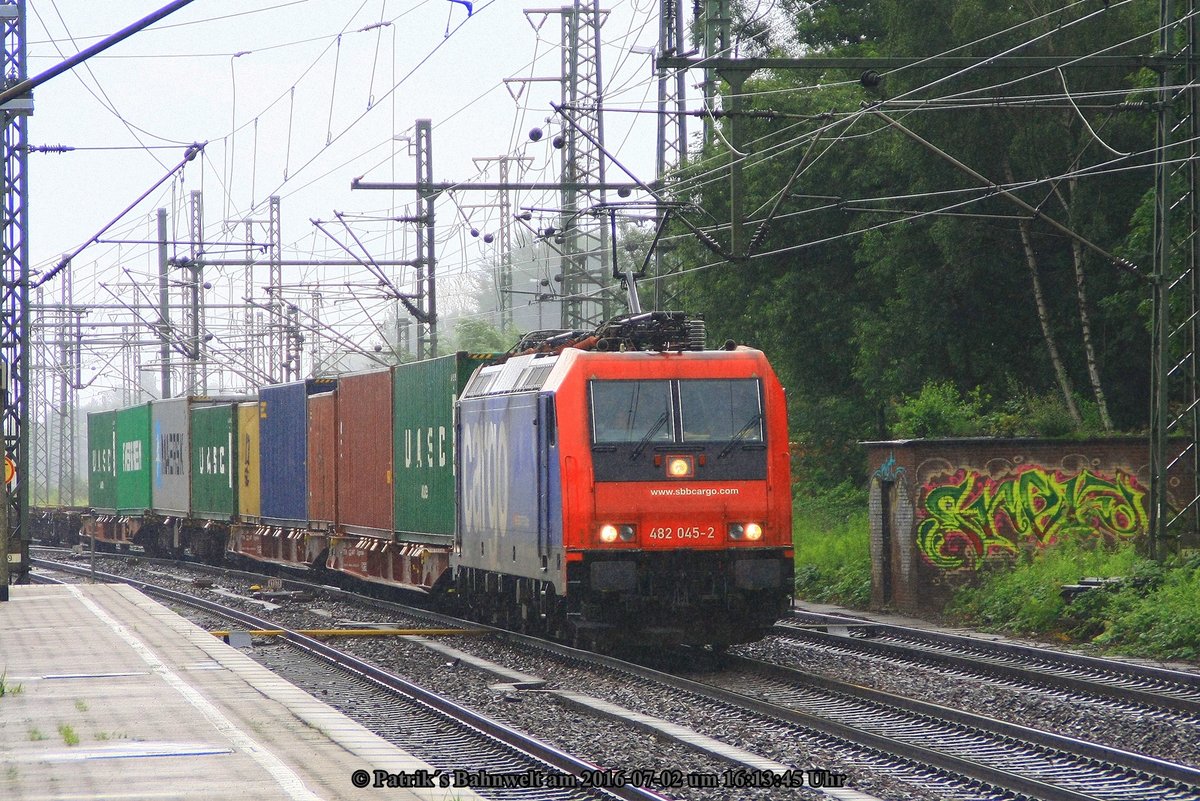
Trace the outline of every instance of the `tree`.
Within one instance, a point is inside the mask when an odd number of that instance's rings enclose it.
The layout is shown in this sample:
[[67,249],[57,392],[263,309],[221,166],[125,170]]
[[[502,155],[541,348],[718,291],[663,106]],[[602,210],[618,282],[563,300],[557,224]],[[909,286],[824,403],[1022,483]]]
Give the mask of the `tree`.
[[[704,312],[711,334],[764,348],[787,386],[793,436],[803,441],[808,478],[861,478],[854,440],[883,436],[899,401],[933,382],[993,399],[998,411],[1055,392],[1079,424],[1099,415],[1106,426],[1144,426],[1149,376],[1142,287],[1057,231],[862,109],[863,101],[878,101],[902,124],[1107,251],[1140,252],[1144,239],[1130,218],[1152,183],[1149,170],[1105,169],[1114,152],[1143,151],[1152,140],[1149,115],[1121,97],[1143,78],[1129,69],[1090,66],[1038,72],[1015,67],[964,70],[919,66],[887,72],[879,86],[863,88],[855,71],[757,73],[744,85],[744,104],[756,115],[742,120],[748,238],[776,206],[779,210],[751,259],[724,261],[678,225],[669,240],[689,310]],[[998,5],[977,0],[856,0],[838,4],[791,3],[791,54],[990,57],[1008,53],[1023,55],[1146,54],[1156,49],[1151,36],[1131,40],[1132,32],[1155,29],[1150,4],[1064,6],[1044,0]],[[720,137],[671,182],[701,212],[692,218],[720,241],[727,242],[729,150]],[[1075,387],[1089,387],[1091,400],[1076,396]]]
[[455,325],[453,342],[455,350],[480,353],[501,352],[507,351],[514,343],[513,337],[506,335],[493,325],[479,318],[461,318]]

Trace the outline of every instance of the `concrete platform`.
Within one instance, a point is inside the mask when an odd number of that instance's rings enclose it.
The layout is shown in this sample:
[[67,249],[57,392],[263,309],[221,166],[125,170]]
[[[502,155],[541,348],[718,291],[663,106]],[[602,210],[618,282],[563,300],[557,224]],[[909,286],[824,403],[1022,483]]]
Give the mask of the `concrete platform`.
[[0,604],[0,666],[4,691],[0,698],[0,799],[7,801],[179,799],[289,801],[381,798],[429,801],[467,800],[479,797],[466,788],[355,788],[351,778],[355,771],[385,771],[410,778],[433,768],[375,735],[141,593],[122,585],[12,586],[10,602]]

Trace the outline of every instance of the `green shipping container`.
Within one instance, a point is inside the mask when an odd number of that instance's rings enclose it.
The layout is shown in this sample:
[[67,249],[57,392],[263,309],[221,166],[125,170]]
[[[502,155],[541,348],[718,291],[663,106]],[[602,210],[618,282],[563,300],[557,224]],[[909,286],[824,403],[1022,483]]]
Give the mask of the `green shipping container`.
[[117,411],[89,412],[87,419],[88,456],[89,471],[88,486],[88,506],[100,513],[115,513],[117,506],[116,460],[116,427]]
[[146,404],[120,410],[116,414],[116,424],[117,512],[122,515],[139,516],[151,508],[151,466],[152,462],[151,441],[150,404]]
[[196,517],[221,520],[233,520],[238,512],[236,471],[237,459],[237,424],[236,405],[193,406],[191,410],[191,493],[190,502],[192,513]]
[[492,354],[460,354],[396,366],[394,373],[393,409],[394,525],[398,540],[447,544],[453,541],[456,511],[455,494],[453,404],[473,372],[479,365],[491,362],[496,357]]

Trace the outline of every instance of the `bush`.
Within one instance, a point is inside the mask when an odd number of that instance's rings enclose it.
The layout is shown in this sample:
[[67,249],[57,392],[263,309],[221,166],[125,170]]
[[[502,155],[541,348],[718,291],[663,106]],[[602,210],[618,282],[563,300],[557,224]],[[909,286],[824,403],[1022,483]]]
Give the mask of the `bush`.
[[[1086,543],[1063,542],[1031,556],[1026,564],[985,576],[980,586],[959,590],[946,612],[966,623],[992,630],[1045,635],[1106,646],[1117,652],[1159,659],[1194,659],[1200,656],[1200,563],[1164,565],[1137,556],[1132,544],[1126,543],[1113,550]],[[1061,596],[1061,586],[1077,582],[1081,577],[1120,578],[1119,590],[1093,589],[1066,603]]]
[[987,629],[1018,633],[1070,635],[1100,629],[1092,614],[1103,614],[1109,603],[1102,590],[1086,593],[1083,607],[1073,608],[1062,599],[1062,585],[1077,583],[1083,577],[1127,577],[1139,559],[1128,544],[1113,551],[1090,543],[1061,542],[1026,557],[1028,563],[1010,568],[1001,568],[984,576],[979,586],[965,588],[959,591],[946,609],[947,613],[967,623]]
[[1102,425],[1098,406],[1095,402],[1076,396],[1075,403],[1082,419],[1080,424],[1075,423],[1061,394],[1053,389],[1040,395],[1014,385],[1009,387],[1010,397],[998,410],[988,416],[985,425],[986,433],[995,436],[1033,436],[1059,438],[1101,435],[1105,433]]
[[1161,581],[1142,583],[1130,581],[1109,605],[1106,630],[1093,638],[1095,642],[1111,646],[1119,652],[1163,659],[1194,659],[1200,656],[1200,569],[1185,565],[1161,572]]
[[1074,401],[1082,419],[1079,425],[1074,421],[1061,394],[1053,390],[1038,395],[1013,383],[1008,388],[1009,399],[995,405],[978,387],[964,397],[951,382],[928,382],[917,396],[908,396],[892,409],[896,418],[890,429],[893,436],[900,438],[987,436],[1007,437],[1020,436],[1063,438],[1098,435],[1104,433],[1096,403],[1077,397]]
[[892,435],[898,438],[958,437],[983,434],[983,409],[988,400],[978,388],[964,398],[951,382],[926,382],[918,396],[907,398],[895,407],[896,421],[891,427]]

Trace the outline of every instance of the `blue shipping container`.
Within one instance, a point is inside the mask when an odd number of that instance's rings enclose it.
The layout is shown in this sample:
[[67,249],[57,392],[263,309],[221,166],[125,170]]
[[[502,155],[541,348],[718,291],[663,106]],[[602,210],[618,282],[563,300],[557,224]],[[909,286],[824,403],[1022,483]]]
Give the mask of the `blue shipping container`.
[[307,390],[305,381],[289,384],[265,387],[260,390],[260,455],[261,517],[280,524],[307,525]]
[[278,525],[299,528],[307,526],[308,517],[307,502],[307,396],[320,392],[327,392],[336,387],[335,379],[310,379],[306,381],[265,387],[260,390],[260,473],[262,518]]

